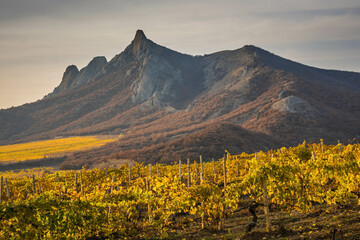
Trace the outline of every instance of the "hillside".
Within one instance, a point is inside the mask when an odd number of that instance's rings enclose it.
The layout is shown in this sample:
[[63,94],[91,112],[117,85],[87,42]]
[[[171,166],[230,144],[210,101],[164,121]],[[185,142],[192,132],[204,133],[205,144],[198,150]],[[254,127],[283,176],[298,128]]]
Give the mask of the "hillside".
[[282,58],[255,46],[248,45],[236,50],[219,52],[202,56],[191,56],[168,49],[149,40],[142,31],[138,30],[133,41],[126,49],[108,62],[104,57],[96,57],[85,67],[80,70],[72,65],[67,68],[58,87],[43,99],[36,102],[0,111],[0,144],[16,143],[63,136],[106,134],[124,134],[124,138],[101,149],[84,155],[72,157],[79,165],[106,157],[127,157],[150,162],[154,161],[169,162],[181,157],[193,157],[200,153],[214,157],[221,157],[225,149],[236,152],[265,150],[276,147],[294,145],[305,140],[318,142],[321,137],[328,143],[334,143],[339,139],[344,142],[360,137],[360,73],[320,69],[304,65]]

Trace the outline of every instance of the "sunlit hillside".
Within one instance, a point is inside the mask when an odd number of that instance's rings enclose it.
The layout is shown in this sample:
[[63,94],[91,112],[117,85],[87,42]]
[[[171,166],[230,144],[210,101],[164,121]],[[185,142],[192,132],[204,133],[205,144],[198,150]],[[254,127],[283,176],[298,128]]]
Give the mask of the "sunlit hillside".
[[0,146],[0,162],[4,162],[21,161],[39,159],[43,158],[52,157],[62,156],[70,152],[86,150],[93,148],[98,147],[110,142],[116,141],[120,136],[95,136],[73,137],[56,139],[41,141],[10,145]]

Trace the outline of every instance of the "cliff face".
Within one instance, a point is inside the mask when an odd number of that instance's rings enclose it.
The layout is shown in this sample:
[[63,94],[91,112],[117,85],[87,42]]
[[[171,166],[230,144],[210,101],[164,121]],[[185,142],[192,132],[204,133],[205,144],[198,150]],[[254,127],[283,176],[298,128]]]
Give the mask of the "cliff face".
[[106,57],[95,57],[87,66],[83,68],[79,71],[75,65],[71,65],[67,67],[63,75],[62,81],[59,86],[55,88],[53,92],[46,96],[47,97],[53,96],[53,95],[61,93],[66,90],[75,88],[95,81],[97,77],[100,77],[107,62]]
[[[296,144],[304,140],[317,141],[321,138],[333,143],[339,139],[346,141],[360,136],[360,126],[358,122],[360,115],[360,73],[318,69],[303,65],[280,57],[257,47],[248,45],[236,50],[219,52],[203,56],[191,56],[168,49],[149,40],[142,31],[138,30],[131,44],[123,51],[108,62],[104,57],[96,57],[85,67],[79,71],[76,66],[69,66],[66,70],[59,86],[43,100],[15,108],[0,111],[0,143],[48,138],[59,135],[112,134],[122,133],[126,136],[110,149],[105,149],[99,153],[93,153],[93,159],[118,152],[118,157],[127,157],[141,156],[140,152],[160,152],[165,149],[176,154],[167,154],[168,158],[179,153],[179,143],[185,141],[190,148],[213,152],[223,151],[223,145],[196,139],[206,137],[230,143],[232,138],[230,129],[235,129],[234,134],[244,131],[247,139],[246,144],[249,150],[252,142],[256,149],[275,147],[268,142],[274,141],[276,146]],[[240,150],[242,146],[234,144],[233,149]],[[213,134],[204,134],[212,129],[216,129]],[[222,127],[227,136],[221,135]],[[156,146],[157,151],[148,150]]]

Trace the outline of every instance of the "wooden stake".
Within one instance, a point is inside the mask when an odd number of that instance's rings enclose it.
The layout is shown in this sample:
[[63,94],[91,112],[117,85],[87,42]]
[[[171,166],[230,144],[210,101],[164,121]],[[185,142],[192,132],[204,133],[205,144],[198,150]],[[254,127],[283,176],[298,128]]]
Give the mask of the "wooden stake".
[[179,160],[179,181],[181,185],[182,179],[182,170],[181,172],[182,169],[181,160]]
[[[149,201],[147,205],[148,209],[148,217],[150,223],[151,221],[151,207]],[[147,176],[145,179],[146,191],[150,191],[150,181],[149,183]]]
[[32,177],[33,183],[33,194],[36,194],[36,190],[35,181],[35,177],[33,173]]
[[216,173],[215,162],[214,158],[212,158],[213,172],[213,178],[215,184],[216,178]]
[[59,195],[61,198],[62,195],[61,186],[59,174],[58,172],[56,173],[57,177],[59,190]]
[[200,154],[200,186],[203,182],[204,175],[203,162],[202,157]]
[[[224,186],[224,190],[226,189],[227,183],[227,168],[226,166],[227,156],[224,155],[223,160],[223,168]],[[220,224],[219,227],[222,231],[224,228],[225,219],[225,215],[227,208],[226,210],[226,206],[224,206],[223,216],[220,222],[218,223]]]
[[239,177],[239,164],[237,161],[236,168],[236,176]]
[[224,189],[226,188],[227,182],[227,173],[226,162],[226,158],[224,154],[223,163],[223,173],[224,177],[223,175],[224,179]]
[[316,156],[314,151],[311,152],[312,156],[312,160],[315,161],[316,160]]
[[148,179],[146,176],[145,181],[145,190],[148,191],[149,191],[149,188]]
[[159,165],[160,164],[156,163],[157,176],[159,179]]
[[0,203],[2,203],[2,198],[3,184],[3,176],[1,176],[0,183]]
[[11,196],[8,184],[7,179],[6,177],[5,179],[5,183],[8,197],[8,198],[11,202]]
[[106,178],[108,178],[108,168],[106,168]]
[[[205,220],[203,215],[201,218],[201,229],[204,229],[205,227]],[[204,212],[204,203],[202,200],[201,205],[201,207]]]
[[190,163],[190,159],[187,159],[187,168],[188,176],[187,183],[187,187],[190,188],[191,184],[191,172]]
[[85,195],[84,192],[83,178],[82,175],[82,170],[80,170],[80,177],[81,191],[81,195],[85,196],[83,195]]
[[128,169],[129,183],[130,185],[131,179],[131,167],[129,164],[128,167],[130,169]]
[[149,164],[149,176],[151,179],[152,175],[152,164]]
[[116,175],[112,176],[112,183],[113,183],[111,187],[111,194],[114,190],[114,184],[116,181],[116,176],[114,176]]
[[41,184],[39,182],[38,187],[40,196],[42,193],[41,188]]
[[[200,185],[204,184],[203,183],[203,164],[202,157],[200,154]],[[205,227],[205,220],[203,215],[201,218],[201,228],[204,229]],[[201,205],[201,207],[204,212],[204,203],[202,200]]]
[[196,177],[194,182],[195,186],[197,184],[197,180],[199,175],[198,172],[198,168],[196,160],[194,160],[194,164]]
[[340,154],[342,154],[342,150],[340,140],[338,140],[339,150]]
[[263,181],[263,187],[264,203],[264,209],[266,224],[266,230],[268,233],[271,232],[271,224],[270,220],[269,205],[268,197],[267,186],[267,181],[265,178]]
[[78,192],[77,186],[78,182],[78,177],[76,172],[75,175],[75,182],[74,183],[75,191]]

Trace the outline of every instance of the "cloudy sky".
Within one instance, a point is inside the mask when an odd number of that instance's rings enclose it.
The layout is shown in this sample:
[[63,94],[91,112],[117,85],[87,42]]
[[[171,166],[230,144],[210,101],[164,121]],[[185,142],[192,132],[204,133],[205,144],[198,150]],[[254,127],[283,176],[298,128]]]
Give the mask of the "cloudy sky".
[[143,29],[148,38],[159,44],[178,51],[194,55],[201,55],[227,49],[236,49],[248,44],[253,44],[279,55],[305,64],[323,68],[356,71],[360,72],[360,0],[354,0],[220,0],[127,0],[0,0],[0,108],[6,108],[38,100],[51,91],[60,83],[63,73],[68,65],[75,64],[79,69],[85,66],[94,56],[104,56],[109,60],[124,49],[132,40],[137,29]]

